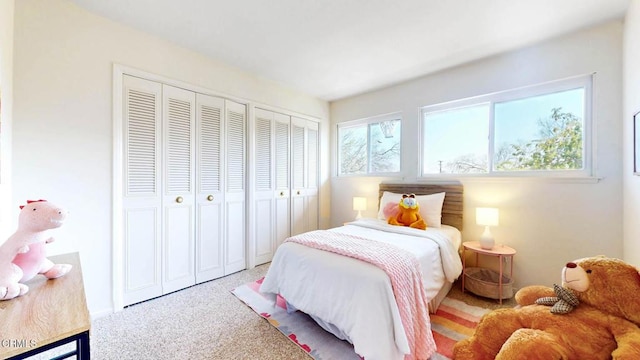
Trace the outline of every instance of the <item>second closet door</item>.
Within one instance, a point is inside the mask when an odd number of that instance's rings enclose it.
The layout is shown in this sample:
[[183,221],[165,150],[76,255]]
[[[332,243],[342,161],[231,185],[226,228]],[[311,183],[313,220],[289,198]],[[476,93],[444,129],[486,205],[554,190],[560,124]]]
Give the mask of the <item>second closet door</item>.
[[319,128],[318,123],[300,118],[292,117],[291,122],[291,139],[292,165],[291,220],[292,218],[291,231],[292,235],[296,235],[301,233],[318,229],[318,153]]
[[197,163],[196,188],[196,279],[198,283],[214,279],[224,275],[224,203],[223,162],[222,153],[225,128],[224,117],[224,99],[200,94],[196,94],[196,126],[197,130],[196,153]]
[[254,155],[255,171],[252,208],[254,224],[251,235],[255,244],[253,257],[256,265],[271,261],[276,249],[290,234],[290,190],[289,186],[290,176],[290,139],[289,135],[290,117],[286,115],[267,110],[256,108],[253,131],[254,135]]
[[195,284],[195,203],[194,178],[195,166],[194,146],[195,134],[195,93],[163,84],[164,169],[163,210],[163,292],[167,293],[190,286]]
[[246,171],[246,106],[229,100],[225,100],[226,129],[225,148],[225,166],[226,170],[225,195],[226,230],[224,247],[225,251],[225,275],[246,269],[245,225],[246,221],[245,193]]
[[197,192],[195,197],[197,218],[196,225],[196,279],[198,283],[210,280],[242,270],[246,269],[245,242],[246,213],[245,196],[246,166],[246,106],[232,101],[197,93],[196,103],[197,145]]

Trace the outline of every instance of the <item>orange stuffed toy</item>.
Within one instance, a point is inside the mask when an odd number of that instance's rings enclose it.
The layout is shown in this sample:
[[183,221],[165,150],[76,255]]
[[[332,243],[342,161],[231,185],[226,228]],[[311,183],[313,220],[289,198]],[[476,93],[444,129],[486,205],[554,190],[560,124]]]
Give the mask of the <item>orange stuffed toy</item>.
[[471,337],[457,343],[453,350],[453,358],[457,360],[500,360],[523,359],[540,360],[555,359],[578,360],[640,359],[640,275],[637,268],[618,259],[599,256],[581,259],[567,263],[562,272],[562,286],[557,285],[552,288],[537,285],[524,287],[515,296],[520,307],[494,310],[483,317]]
[[388,218],[388,223],[391,225],[405,226],[425,230],[428,226],[419,213],[419,205],[415,197],[415,194],[404,194],[397,207],[397,212]]

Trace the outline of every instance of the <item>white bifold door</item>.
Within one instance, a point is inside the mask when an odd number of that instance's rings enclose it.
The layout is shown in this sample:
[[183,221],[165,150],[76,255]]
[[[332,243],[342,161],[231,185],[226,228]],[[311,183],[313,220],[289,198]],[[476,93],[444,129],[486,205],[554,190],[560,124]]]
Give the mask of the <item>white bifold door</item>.
[[305,232],[318,229],[318,174],[319,158],[318,154],[319,136],[319,124],[313,121],[292,117],[291,122],[292,168],[291,214],[292,227],[291,234],[296,235]]
[[142,301],[241,270],[246,268],[245,247],[246,106],[228,100],[126,75],[123,78],[123,210],[124,306]]
[[253,188],[252,221],[255,225],[250,227],[255,244],[253,257],[257,265],[271,261],[277,247],[289,236],[318,228],[318,123],[267,110],[257,108],[254,113],[253,134],[254,139],[253,154],[255,160]]

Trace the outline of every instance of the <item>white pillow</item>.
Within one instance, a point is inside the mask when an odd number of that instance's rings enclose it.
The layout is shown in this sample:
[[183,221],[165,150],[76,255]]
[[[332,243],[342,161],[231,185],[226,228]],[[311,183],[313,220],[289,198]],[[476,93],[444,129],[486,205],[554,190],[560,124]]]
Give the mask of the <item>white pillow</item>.
[[[443,204],[445,196],[445,192],[438,193],[427,195],[416,195],[416,198],[420,207],[420,214],[429,227],[434,227],[438,228],[441,227],[441,216]],[[378,218],[382,220],[386,220],[386,218],[383,211],[386,205],[390,202],[398,205],[403,194],[399,194],[385,191],[381,197],[378,215]]]

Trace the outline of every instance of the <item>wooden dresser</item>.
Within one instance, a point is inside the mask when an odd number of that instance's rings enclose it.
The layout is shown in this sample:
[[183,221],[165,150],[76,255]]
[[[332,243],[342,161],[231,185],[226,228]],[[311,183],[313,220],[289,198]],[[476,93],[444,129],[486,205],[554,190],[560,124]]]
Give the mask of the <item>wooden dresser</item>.
[[77,359],[90,359],[89,338],[89,333],[91,322],[86,303],[81,267],[78,252],[48,257],[55,263],[65,263],[73,265],[71,271],[60,279],[48,280],[40,274],[25,284],[29,285],[29,293],[8,301],[0,301],[0,358],[19,359],[34,355],[68,343],[75,342],[76,350],[67,354],[70,356],[75,354]]

